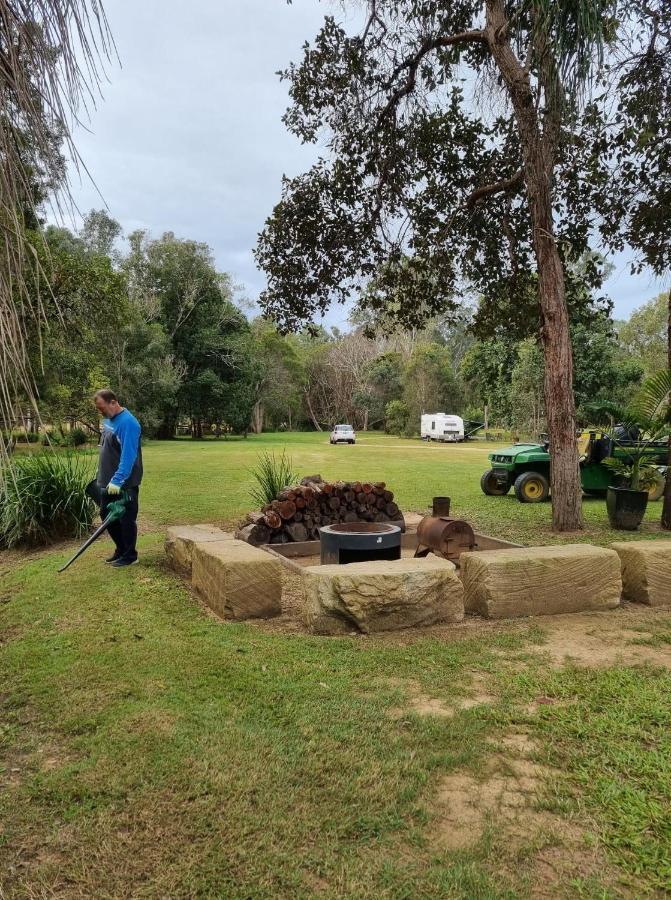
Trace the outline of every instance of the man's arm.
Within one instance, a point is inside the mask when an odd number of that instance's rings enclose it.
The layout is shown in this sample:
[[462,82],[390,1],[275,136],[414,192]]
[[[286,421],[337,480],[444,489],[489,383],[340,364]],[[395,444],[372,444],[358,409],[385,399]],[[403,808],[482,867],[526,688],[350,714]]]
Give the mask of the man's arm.
[[139,452],[141,429],[139,424],[134,418],[128,417],[120,426],[116,434],[121,447],[120,465],[109,483],[122,487],[129,478]]

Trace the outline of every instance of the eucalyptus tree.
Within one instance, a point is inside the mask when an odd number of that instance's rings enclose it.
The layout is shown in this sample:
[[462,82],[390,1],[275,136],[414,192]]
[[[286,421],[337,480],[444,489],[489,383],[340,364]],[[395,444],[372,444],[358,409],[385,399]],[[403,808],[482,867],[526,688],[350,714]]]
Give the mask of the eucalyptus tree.
[[576,185],[574,130],[607,41],[618,40],[618,0],[576,0],[570,3],[531,0],[365,0],[363,27],[353,35],[330,16],[300,61],[280,74],[288,81],[292,103],[285,116],[286,126],[304,142],[326,141],[328,151],[309,172],[283,181],[283,194],[260,236],[256,255],[269,280],[261,304],[286,327],[294,327],[331,304],[361,293],[370,308],[391,310],[400,322],[415,327],[421,317],[453,311],[460,297],[470,291],[480,295],[503,319],[517,309],[536,322],[545,357],[544,387],[552,452],[553,527],[558,530],[579,529],[582,522],[572,377],[573,369],[565,278],[566,262],[578,259],[588,245],[590,218]]

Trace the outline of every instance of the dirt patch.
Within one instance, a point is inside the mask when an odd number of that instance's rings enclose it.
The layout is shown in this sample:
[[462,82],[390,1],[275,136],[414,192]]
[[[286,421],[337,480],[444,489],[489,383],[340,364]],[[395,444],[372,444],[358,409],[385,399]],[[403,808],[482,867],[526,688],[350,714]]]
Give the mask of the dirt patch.
[[438,850],[459,851],[471,849],[489,836],[493,840],[490,862],[497,871],[528,883],[531,897],[563,897],[568,884],[577,877],[599,879],[600,883],[613,884],[616,880],[601,848],[586,835],[590,822],[576,822],[539,807],[548,782],[562,774],[533,760],[539,747],[527,732],[506,733],[498,742],[499,752],[493,752],[478,775],[461,772],[452,773],[440,781],[432,802],[431,844]]
[[645,635],[650,637],[658,624],[663,625],[668,619],[670,610],[656,609],[639,605],[629,604],[611,613],[599,613],[556,616],[543,621],[542,626],[545,633],[545,641],[535,652],[549,655],[552,664],[558,668],[570,663],[593,668],[608,667],[616,664],[629,665],[653,664],[671,669],[671,645],[655,647],[633,644],[632,640]]
[[411,679],[404,680],[390,679],[386,680],[388,685],[402,687],[407,696],[406,704],[401,708],[394,708],[390,714],[395,718],[402,718],[410,712],[421,716],[433,716],[445,718],[450,718],[460,711],[493,703],[495,698],[485,691],[480,673],[475,673],[468,688],[469,695],[449,700],[433,697],[425,693],[419,683]]

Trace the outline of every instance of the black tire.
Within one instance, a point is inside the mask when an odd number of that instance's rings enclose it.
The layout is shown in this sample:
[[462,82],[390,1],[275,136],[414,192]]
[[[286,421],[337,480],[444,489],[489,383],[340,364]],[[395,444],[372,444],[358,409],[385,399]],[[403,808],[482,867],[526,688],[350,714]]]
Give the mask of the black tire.
[[550,491],[549,487],[549,483],[546,477],[540,473],[534,472],[525,472],[516,479],[514,486],[516,496],[519,501],[525,503],[535,503],[542,502],[548,499]]
[[353,440],[348,442],[349,443],[352,445],[356,444],[355,443],[355,441]]
[[500,482],[493,476],[492,470],[488,470],[481,475],[480,485],[483,493],[488,496],[504,496],[510,491],[510,485],[505,486],[501,486]]

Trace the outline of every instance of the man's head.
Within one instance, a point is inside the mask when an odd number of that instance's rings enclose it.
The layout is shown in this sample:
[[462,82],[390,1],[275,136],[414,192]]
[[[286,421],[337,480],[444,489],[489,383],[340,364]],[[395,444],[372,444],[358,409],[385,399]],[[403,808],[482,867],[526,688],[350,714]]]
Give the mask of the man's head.
[[95,406],[102,415],[107,418],[111,418],[120,412],[122,408],[118,401],[117,397],[114,392],[108,389],[103,389],[96,392],[94,396]]

